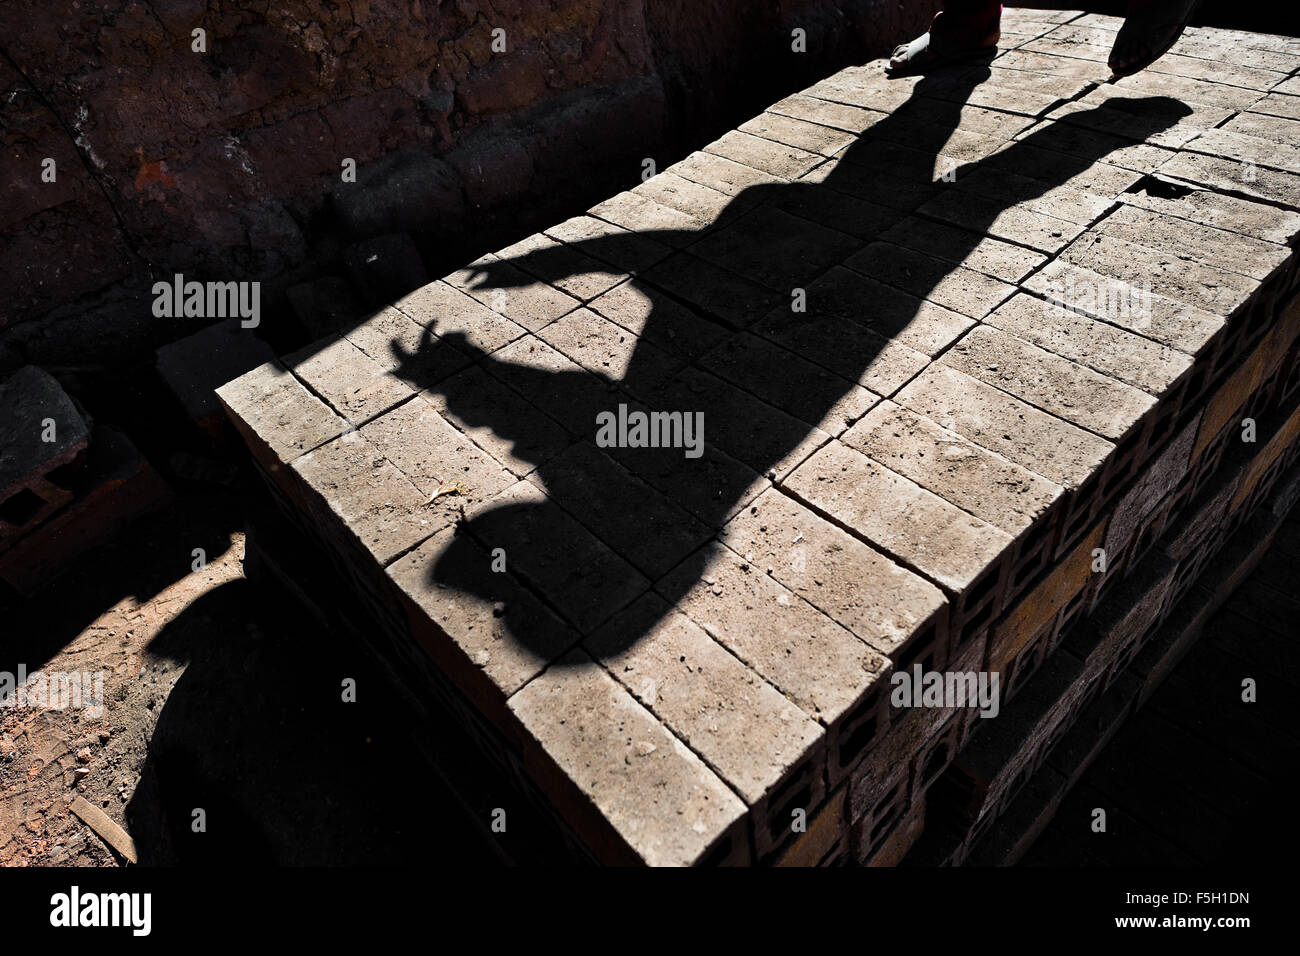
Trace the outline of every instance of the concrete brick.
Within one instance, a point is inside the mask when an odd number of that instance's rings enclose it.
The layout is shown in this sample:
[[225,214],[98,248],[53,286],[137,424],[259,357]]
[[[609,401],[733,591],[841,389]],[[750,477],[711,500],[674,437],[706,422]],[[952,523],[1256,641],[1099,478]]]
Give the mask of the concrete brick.
[[1280,203],[1293,209],[1300,208],[1300,175],[1274,170],[1250,180],[1243,175],[1242,157],[1223,157],[1192,152],[1180,152],[1161,167],[1160,175]]
[[590,444],[578,442],[528,478],[589,530],[640,571],[652,579],[658,578],[676,565],[710,536],[711,529],[685,512],[671,500],[646,484]]
[[1186,479],[1191,462],[1191,456],[1199,424],[1198,420],[1194,420],[1173,439],[1162,453],[1144,468],[1138,481],[1114,506],[1104,545],[1107,553],[1112,558],[1119,555],[1143,521],[1156,508],[1160,501],[1182,484]]
[[906,345],[887,339],[863,325],[844,321],[831,310],[824,308],[821,295],[808,304],[808,312],[794,312],[787,308],[777,308],[752,328],[755,333],[802,357],[862,386],[877,395],[889,395],[900,388],[929,364],[928,356]]
[[[386,572],[403,596],[411,632],[444,671],[483,709],[500,711],[508,698],[579,641],[580,635],[554,615],[509,573],[492,571],[492,556],[469,538],[448,527],[390,565]],[[527,625],[527,641],[513,634],[512,627]]]
[[721,544],[710,544],[657,583],[655,589],[717,641],[826,727],[838,721],[885,678],[889,660],[767,574],[758,566]]
[[837,264],[859,247],[860,243],[849,235],[824,227],[769,206],[763,206],[713,231],[691,247],[691,253],[767,287],[788,298],[792,289],[805,283],[832,265]]
[[323,516],[332,514],[341,525],[344,533],[352,538],[380,565],[384,565],[454,520],[441,509],[441,502],[430,503],[427,495],[362,437],[350,433],[294,460],[292,469],[319,497],[319,513]]
[[[797,469],[785,483],[794,494],[956,593],[963,592],[996,561],[1005,556],[1012,537],[837,442],[832,442]],[[874,509],[882,500],[897,505],[883,512]]]
[[1024,248],[917,216],[904,219],[880,235],[881,240],[906,248],[928,253],[1012,284],[1019,282],[1047,261],[1047,257]]
[[498,547],[504,550],[508,569],[545,598],[565,619],[586,634],[650,588],[650,582],[528,481],[520,481],[494,500],[490,507],[479,513],[465,528],[489,552]]
[[731,328],[743,328],[765,315],[786,296],[695,256],[684,253],[680,253],[658,264],[646,273],[645,278],[650,285],[659,287],[689,303],[717,321]]
[[1204,189],[1193,189],[1185,194],[1172,197],[1162,195],[1154,190],[1149,189],[1125,194],[1122,198],[1124,202],[1168,216],[1177,216],[1205,226],[1226,230],[1260,240],[1284,245],[1300,232],[1300,213],[1257,202]]
[[427,327],[438,336],[465,342],[473,351],[492,352],[524,335],[525,329],[455,288],[446,281],[440,280],[417,289],[395,302],[396,308],[422,326]]
[[764,493],[747,509],[734,517],[721,532],[720,541],[818,608],[885,655],[893,657],[928,625],[931,631],[948,603],[939,589],[794,500],[774,490]]
[[1131,205],[1121,207],[1098,223],[1095,228],[1100,234],[1174,253],[1181,258],[1201,265],[1234,272],[1262,281],[1284,263],[1290,255],[1290,250],[1276,244],[1235,233],[1199,225],[1183,219],[1162,215]]
[[[989,198],[965,189],[953,189],[940,193],[921,207],[919,212],[965,228],[986,232],[992,236],[1051,254],[1059,252],[1083,230],[1079,224],[1039,212],[1026,206],[1010,205],[1004,198]],[[1019,281],[1023,275],[1009,281]]]
[[807,715],[709,637],[705,631],[657,597],[649,594],[621,613],[584,642],[589,651],[646,706],[725,779],[751,807],[765,800],[795,765],[824,744],[824,731]]
[[671,354],[688,360],[696,358],[727,334],[727,330],[665,296],[654,296],[634,282],[626,282],[608,291],[589,304],[589,308],[637,336]]
[[994,628],[989,639],[987,665],[991,671],[1000,671],[1033,639],[1087,586],[1093,572],[1093,550],[1103,545],[1105,527],[1099,523],[1050,573],[1019,601]]
[[858,139],[855,134],[795,118],[771,111],[767,111],[740,125],[738,129],[742,132],[823,156],[829,157]]
[[623,192],[591,208],[588,214],[665,245],[679,247],[693,240],[700,223],[690,215],[632,192]]
[[[728,158],[712,150],[694,152],[665,170],[682,178],[733,197],[739,196],[746,190],[756,186],[786,182],[784,177],[764,171],[758,167]],[[781,146],[770,146],[756,152],[767,151],[772,162],[781,154]],[[764,141],[758,140],[758,146],[763,147]]]
[[584,804],[591,809],[581,816],[593,830],[596,848],[608,862],[643,861],[652,865],[686,865],[704,858],[719,842],[734,839],[745,811],[744,805],[706,765],[586,655],[576,651],[510,699],[510,709],[540,746],[527,752],[526,760],[538,781],[564,805]]
[[639,339],[632,333],[589,309],[581,308],[555,321],[538,333],[538,337],[592,373],[615,382],[634,396],[651,395],[684,366],[684,360]]
[[865,275],[975,319],[981,319],[1014,293],[1015,287],[983,274],[912,250],[906,250],[885,242],[874,242],[847,260],[844,265]]
[[286,366],[316,393],[322,395],[338,411],[354,422],[364,422],[381,414],[414,394],[412,387],[394,376],[345,338],[335,338],[316,343],[284,358]]
[[733,130],[706,146],[704,151],[783,179],[790,180],[795,179],[821,162],[824,157],[814,152]]
[[1062,261],[1132,284],[1149,282],[1155,294],[1204,309],[1218,315],[1226,316],[1248,299],[1259,285],[1254,279],[1207,265],[1188,262],[1163,245],[1159,251],[1105,235],[1097,229],[1079,236],[1061,255]]
[[463,352],[395,308],[387,307],[350,327],[343,333],[343,337],[396,379],[416,389],[433,385],[468,365],[471,361]]
[[846,827],[844,818],[847,787],[841,787],[832,794],[823,805],[808,817],[806,831],[800,834],[781,852],[774,865],[782,867],[812,867],[820,864],[844,836]]
[[704,369],[793,414],[809,424],[823,429],[830,434],[838,434],[866,413],[879,400],[872,393],[757,336],[748,333],[731,336],[702,358],[700,364]]
[[579,246],[595,258],[601,259],[626,272],[637,273],[672,253],[671,247],[603,220],[582,214],[546,229],[546,235],[566,243]]
[[304,388],[293,375],[277,363],[266,363],[217,389],[217,394],[256,454],[260,448],[266,449],[266,456],[259,458],[269,470],[290,462],[302,454],[342,434],[348,425],[328,407]]
[[1165,297],[1147,277],[1138,276],[1134,285],[1121,278],[1101,274],[1062,260],[1055,260],[1024,282],[1024,287],[1070,309],[1139,334],[1192,356],[1197,355],[1224,325],[1224,315]]
[[855,134],[861,133],[881,119],[881,113],[876,110],[832,102],[802,93],[796,93],[777,102],[768,108],[768,112],[782,115]]
[[159,374],[184,408],[190,420],[214,438],[218,437],[225,418],[215,393],[217,387],[262,364],[275,359],[275,354],[267,344],[250,330],[242,327],[239,319],[231,319],[159,348],[156,353],[156,364]]
[[1068,489],[1077,487],[1094,473],[1113,447],[1109,442],[1034,407],[950,367],[940,365],[929,368],[895,397],[896,402]]
[[[523,310],[520,322],[535,331],[545,323],[573,308],[573,304],[555,293],[557,289],[582,302],[587,302],[626,279],[627,274],[591,257],[573,246],[561,243],[543,234],[536,234],[519,243],[498,251],[494,256],[499,260],[510,263],[539,280],[537,284],[510,289],[504,310],[514,315]],[[493,300],[493,285],[484,289],[487,303]],[[501,266],[493,266],[494,274]]]
[[1025,400],[1057,416],[1112,440],[1116,440],[1125,435],[1156,402],[1150,395],[986,325],[972,330],[941,358],[941,363]]
[[470,514],[478,507],[515,483],[514,476],[474,443],[470,438],[447,423],[435,406],[418,395],[360,428],[360,434],[405,475],[437,507]]
[[470,367],[445,380],[440,387],[421,392],[420,396],[440,415],[518,477],[523,477],[561,452],[572,441],[565,429],[518,394],[478,367]]
[[886,400],[873,409],[840,439],[846,444],[928,490],[1013,536],[1018,536],[1041,518],[1064,491],[1057,485],[945,429],[926,418]]
[[1191,359],[1183,353],[1112,325],[1095,320],[1026,294],[1018,294],[985,318],[985,323],[1078,364],[1092,369],[1158,397],[1166,392],[1191,366]]
[[[621,281],[621,276],[603,271],[601,267],[590,264],[592,260],[576,259],[572,249],[557,244],[553,267],[562,274],[566,257],[570,265],[587,261],[590,267],[598,270],[593,276],[580,275],[574,282],[575,294],[569,294],[544,281],[538,281],[504,257],[489,256],[479,260],[478,264],[444,278],[446,282],[519,325],[534,332],[581,305],[577,292],[591,298]],[[529,263],[539,270],[548,269],[548,265]]]
[[[71,462],[88,447],[90,436],[89,426],[71,399],[52,375],[37,366],[27,365],[0,382],[0,407],[5,411],[0,423],[0,495],[0,502],[6,499],[58,466]],[[53,441],[46,441],[47,420],[53,420]]]

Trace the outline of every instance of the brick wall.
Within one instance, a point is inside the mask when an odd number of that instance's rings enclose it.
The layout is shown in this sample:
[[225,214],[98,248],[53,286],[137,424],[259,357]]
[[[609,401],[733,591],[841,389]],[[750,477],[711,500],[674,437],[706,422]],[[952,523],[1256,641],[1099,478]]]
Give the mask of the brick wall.
[[[639,177],[646,157],[662,167],[752,107],[848,62],[880,53],[924,23],[933,4],[895,0],[549,0],[362,0],[344,5],[295,0],[268,8],[242,0],[180,0],[157,4],[112,0],[71,10],[27,0],[0,5],[0,279],[0,368],[26,361],[76,365],[90,346],[106,363],[183,334],[174,320],[151,317],[148,292],[153,280],[181,270],[201,279],[263,279],[273,308],[278,293],[320,271],[334,271],[349,244],[387,231],[415,229],[419,253],[430,269],[521,236]],[[359,167],[354,189],[340,181],[344,158]],[[806,30],[806,54],[791,51],[793,29]],[[55,181],[41,178],[46,158],[55,162]],[[206,52],[195,52],[193,31],[202,28]],[[492,48],[502,29],[505,52]]]

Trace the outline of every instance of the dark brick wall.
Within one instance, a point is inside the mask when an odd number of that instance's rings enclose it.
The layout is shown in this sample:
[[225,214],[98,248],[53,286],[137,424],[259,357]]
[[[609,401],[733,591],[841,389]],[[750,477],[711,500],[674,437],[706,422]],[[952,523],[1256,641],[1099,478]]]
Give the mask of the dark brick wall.
[[[149,315],[148,291],[153,279],[180,271],[199,279],[261,279],[273,305],[283,289],[318,272],[335,270],[349,244],[386,231],[416,232],[425,264],[434,271],[530,232],[637,179],[646,156],[663,166],[746,112],[848,62],[877,55],[924,23],[935,3],[906,0],[356,0],[346,3],[294,0],[269,6],[242,0],[114,0],[76,5],[8,0],[0,5],[0,278],[0,366],[21,359],[73,365],[92,341],[101,359],[175,337],[183,331]],[[807,54],[792,54],[790,36],[795,26],[807,30]],[[339,182],[344,158],[357,161],[358,184]],[[192,29],[206,30],[206,53],[192,51]],[[46,156],[57,162],[56,182],[41,181]],[[496,28],[505,29],[506,53],[491,49]]]

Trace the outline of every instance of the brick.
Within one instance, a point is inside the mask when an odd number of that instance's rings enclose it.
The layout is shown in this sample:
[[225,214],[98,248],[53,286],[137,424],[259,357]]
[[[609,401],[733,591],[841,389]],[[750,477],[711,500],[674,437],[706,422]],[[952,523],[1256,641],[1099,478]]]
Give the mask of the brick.
[[447,423],[433,405],[419,395],[359,428],[360,434],[394,465],[428,498],[438,496],[434,505],[469,513],[515,483],[514,476],[474,443],[470,438]]
[[[896,157],[882,157],[874,166],[867,164],[865,155],[859,163],[856,153],[845,152],[809,172],[798,181],[801,185],[823,185],[829,190],[875,205],[910,213],[940,191],[940,186],[935,183],[931,164],[921,171],[915,164],[916,156],[905,157],[901,164]],[[894,147],[894,152],[903,151],[898,147]],[[895,175],[894,170],[904,174]],[[894,144],[872,144],[890,146]]]
[[395,308],[387,307],[350,327],[343,335],[346,340],[366,354],[370,359],[397,379],[415,389],[431,386],[468,365],[471,361],[463,352]]
[[589,214],[660,243],[676,248],[685,245],[695,238],[700,222],[685,213],[631,192],[623,192],[591,208]]
[[[1019,174],[1007,169],[982,168],[961,177],[954,184],[960,192],[974,193],[987,199],[1000,200],[1004,208],[1015,205],[1053,220],[1059,220],[1086,227],[1106,212],[1115,203],[1111,191],[1121,184],[1138,180],[1137,175],[1120,170],[1121,178],[1118,182],[1102,183],[1107,192],[1097,193],[1083,187],[1079,180],[1088,176],[1088,172],[1072,177],[1069,184],[1061,185]],[[1097,164],[1093,169],[1117,169]]]
[[273,468],[290,462],[302,454],[342,434],[347,425],[331,409],[305,389],[294,376],[277,363],[267,363],[218,388],[217,394],[256,453],[259,447],[265,447],[270,457],[262,459],[266,467]]
[[1088,368],[1157,396],[1163,395],[1192,365],[1189,356],[1133,333],[1056,306],[1033,296],[1018,294],[985,318],[985,323]]
[[1191,461],[1191,456],[1199,422],[1199,415],[1173,439],[1163,452],[1145,467],[1138,481],[1114,506],[1105,541],[1105,549],[1112,558],[1121,552],[1144,519],[1151,513],[1165,496],[1173,491],[1186,479]]
[[[664,171],[733,197],[737,197],[753,187],[784,182],[783,177],[764,171],[760,168],[725,157],[710,149],[709,151],[696,151]],[[781,147],[768,149],[770,153],[779,155]],[[765,142],[753,137],[748,137],[761,145]]]
[[767,111],[738,126],[739,131],[827,157],[831,156],[846,146],[856,141],[856,135],[814,123]]
[[1106,275],[1057,259],[1025,282],[1024,287],[1070,309],[1134,332],[1190,355],[1197,355],[1224,325],[1224,316],[1163,296],[1146,276],[1135,277],[1138,284],[1132,286],[1124,279]]
[[335,338],[316,343],[298,352],[285,357],[285,364],[306,384],[331,403],[333,407],[354,422],[364,422],[381,414],[414,394],[412,387],[393,375],[345,338]]
[[781,852],[774,865],[782,867],[813,867],[821,863],[834,848],[844,835],[845,825],[844,818],[847,787],[840,787],[816,812],[809,815],[806,825],[806,830]]
[[[1174,155],[1173,151],[1141,142],[1134,144],[1130,139],[1097,131],[1075,123],[1058,123],[1045,121],[1016,136],[1017,143],[1027,143],[1035,147],[1056,151],[1074,158],[1087,157],[1139,173],[1149,173],[1160,167]],[[1153,120],[1149,128],[1154,132],[1159,128],[1159,122]]]
[[457,534],[454,528],[446,528],[388,567],[387,574],[405,598],[410,631],[448,675],[480,705],[500,710],[507,699],[577,642],[580,636],[527,591],[510,573],[493,571],[491,555],[467,536]]
[[[1001,199],[993,199],[965,190],[952,189],[941,193],[920,208],[921,215],[932,216],[965,228],[987,233],[992,236],[1051,254],[1058,252],[1083,231],[1077,224],[1037,212],[1030,208]],[[1020,281],[1023,274],[1010,281]]]
[[394,303],[396,308],[422,326],[426,327],[443,339],[451,339],[469,346],[470,351],[492,352],[526,334],[525,329],[455,288],[446,281],[440,280],[415,290]]
[[683,299],[718,321],[732,328],[743,328],[769,312],[783,296],[748,279],[692,255],[680,253],[651,268],[645,275],[647,282]]
[[1290,251],[1282,246],[1234,233],[1198,225],[1185,220],[1161,215],[1133,206],[1124,206],[1097,224],[1097,229],[1101,234],[1170,251],[1182,258],[1202,265],[1233,272],[1262,281],[1287,260]]
[[876,110],[832,102],[798,92],[783,99],[769,107],[768,112],[782,115],[855,134],[859,134],[880,120],[881,114]]
[[823,156],[788,144],[761,138],[733,129],[705,147],[705,151],[762,172],[783,179],[796,179],[823,160]]
[[671,247],[640,234],[591,216],[581,215],[545,229],[546,235],[571,245],[577,245],[593,257],[610,263],[620,270],[635,273],[643,270],[671,253]]
[[597,430],[597,415],[619,405],[619,394],[609,383],[583,368],[535,335],[528,335],[499,350],[482,367],[496,379],[517,392],[539,410],[566,428],[572,435],[592,440]]
[[508,569],[546,599],[568,621],[586,634],[649,589],[651,582],[606,546],[536,487],[523,480],[498,497],[464,527],[489,552],[498,547],[504,550]]
[[718,842],[730,840],[745,812],[744,805],[709,768],[587,656],[576,651],[510,699],[510,709],[539,744],[527,761],[546,790],[568,803],[556,777],[575,795],[570,799],[595,809],[593,826],[613,833],[593,841],[611,863],[635,859],[653,865],[686,865],[702,859]]
[[[156,366],[161,377],[185,409],[189,419],[214,438],[219,437],[224,415],[215,393],[217,387],[262,364],[275,359],[275,354],[267,344],[250,330],[242,327],[239,319],[231,319],[159,348],[156,353]],[[0,478],[0,495],[4,482]]]
[[890,401],[881,402],[841,438],[843,442],[953,504],[1015,537],[1043,516],[1063,492],[1059,486]]
[[1257,280],[1208,265],[1187,262],[1163,247],[1157,250],[1108,236],[1095,229],[1079,236],[1061,255],[1062,261],[1132,284],[1150,283],[1152,293],[1226,316],[1248,299],[1258,286]]
[[1300,148],[1289,142],[1276,142],[1271,139],[1225,129],[1208,130],[1186,145],[1188,151],[1231,160],[1239,163],[1249,161],[1261,166],[1288,172],[1300,168]]
[[824,732],[811,718],[719,645],[702,629],[654,595],[646,595],[585,641],[588,649],[646,706],[725,779],[751,807],[762,802],[795,766],[824,742]]
[[350,433],[294,460],[292,468],[323,501],[322,516],[332,514],[350,536],[380,565],[384,565],[454,520],[442,507],[442,502],[429,503],[427,495],[362,437]]
[[887,206],[865,200],[827,188],[817,188],[804,180],[784,188],[770,202],[773,207],[862,240],[871,240],[897,220],[898,211]]
[[851,236],[824,227],[765,205],[715,230],[691,247],[692,254],[765,286],[786,297],[790,295],[791,289],[801,285],[832,265],[837,264],[860,246]]
[[706,441],[744,463],[762,476],[783,477],[830,437],[826,432],[805,423],[708,373],[688,368],[670,383],[654,406],[661,409],[705,412]]
[[906,250],[885,242],[874,242],[844,262],[846,266],[865,275],[975,319],[980,319],[1015,292],[1015,287],[975,271],[911,250]]
[[1205,226],[1226,230],[1272,243],[1285,244],[1300,232],[1300,214],[1261,203],[1204,189],[1193,189],[1172,199],[1150,189],[1126,194],[1122,197],[1124,202],[1170,216],[1177,216]]
[[666,170],[646,180],[632,190],[635,195],[649,199],[659,204],[679,211],[690,217],[701,227],[706,229],[725,220],[733,219],[751,206],[752,202],[746,197],[729,194],[691,180]]
[[655,584],[656,590],[713,638],[798,705],[807,714],[828,727],[840,719],[883,681],[890,661],[748,560],[716,542],[704,548]]
[[1293,209],[1300,208],[1300,176],[1279,170],[1273,170],[1262,176],[1257,175],[1252,179],[1245,178],[1242,157],[1223,157],[1184,151],[1173,157],[1160,168],[1161,175],[1280,203]]
[[989,640],[987,665],[990,670],[1000,671],[1066,607],[1089,584],[1094,560],[1093,551],[1102,545],[1105,527],[1099,523],[1051,572],[1018,602],[1001,622],[994,627]]
[[604,451],[631,473],[660,492],[675,504],[711,527],[726,521],[771,486],[771,482],[737,459],[706,443],[699,458],[684,461],[681,448],[611,448]]
[[883,653],[891,657],[928,625],[932,629],[947,603],[939,589],[794,500],[774,490],[766,492],[728,523],[719,536],[723,543]]
[[[0,423],[0,490],[0,500],[7,499],[31,482],[59,466],[71,462],[88,447],[90,436],[89,427],[73,402],[51,374],[36,366],[27,365],[0,381],[0,407],[5,411]],[[47,419],[54,421],[53,441],[44,441]]]
[[[555,293],[557,289],[582,302],[587,302],[626,279],[627,275],[622,270],[614,269],[595,259],[571,245],[561,243],[543,234],[536,234],[522,242],[497,252],[496,259],[512,264],[541,281],[536,284],[515,288],[513,284],[507,289],[506,310],[522,324],[535,331],[544,324],[572,309],[575,304]],[[492,302],[494,287],[488,287],[479,301]],[[502,267],[493,265],[494,273]]]
[[[859,325],[896,344],[910,348],[928,356],[933,356],[944,350],[973,324],[971,319],[944,307],[921,299],[848,269],[836,266],[807,286],[806,306],[808,311],[801,316],[835,323]],[[773,313],[789,311],[789,303],[785,303]]]
[[880,235],[881,240],[906,248],[930,254],[1012,284],[1019,282],[1047,261],[1047,257],[1022,247],[918,217],[905,218]]
[[788,309],[778,309],[752,328],[755,333],[879,395],[891,395],[929,364],[928,356],[914,349],[883,337],[865,326],[846,321],[826,307],[819,293],[816,301],[807,303],[808,312],[794,312]]
[[1259,450],[1243,474],[1228,509],[1230,514],[1240,508],[1254,491],[1265,473],[1278,459],[1286,449],[1294,445],[1300,437],[1300,408],[1293,411],[1264,447]]
[[970,332],[942,357],[941,363],[1017,396],[1057,416],[1112,440],[1123,437],[1156,402],[1153,398],[1129,386],[1060,357],[989,326],[980,326]]
[[672,354],[693,360],[706,351],[729,332],[724,326],[712,322],[666,296],[658,295],[634,282],[626,282],[610,290],[591,302],[589,308],[637,336]]
[[[477,265],[447,277],[445,281],[520,326],[534,332],[581,305],[581,298],[568,294],[545,281],[538,281],[506,259],[490,256],[478,261]],[[598,270],[591,281],[584,277],[573,284],[584,297],[593,297],[616,284],[623,277]],[[592,260],[573,259],[573,251],[568,247],[556,244],[558,270],[552,270],[543,265],[530,263],[531,267],[539,271],[547,271],[557,280],[565,280],[562,264],[566,255],[572,263]]]
[[[1006,534],[837,442],[832,442],[797,469],[786,483],[793,493],[954,592],[962,593],[994,562],[1002,557],[1013,539]],[[882,512],[874,509],[882,501],[891,501],[891,508]]]
[[533,474],[529,480],[544,490],[591,532],[652,580],[667,572],[710,536],[710,529],[591,445],[580,441]]
[[684,365],[683,361],[638,338],[627,330],[592,311],[583,308],[567,314],[542,330],[537,336],[589,371],[608,380],[618,382],[623,389],[635,396],[651,394]]
[[1068,489],[1076,487],[1092,475],[1110,452],[1110,443],[949,367],[933,365],[897,395],[896,402]]
[[572,441],[564,429],[517,393],[477,367],[469,367],[444,381],[438,388],[421,392],[420,396],[444,419],[466,435],[517,477],[523,477],[561,452]]
[[864,414],[878,400],[876,396],[850,381],[809,363],[782,348],[752,334],[731,336],[701,359],[702,367],[830,434],[837,434]]

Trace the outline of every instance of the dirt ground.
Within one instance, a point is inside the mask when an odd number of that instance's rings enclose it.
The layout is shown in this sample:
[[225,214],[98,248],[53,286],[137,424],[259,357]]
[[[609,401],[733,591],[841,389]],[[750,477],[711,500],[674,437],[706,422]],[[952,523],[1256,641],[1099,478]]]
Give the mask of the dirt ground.
[[[436,768],[418,756],[410,735],[421,732],[383,672],[344,635],[325,631],[282,590],[244,578],[240,501],[237,493],[182,493],[172,505],[137,522],[110,543],[86,554],[36,598],[2,609],[6,639],[0,670],[103,672],[105,712],[97,718],[79,709],[0,708],[0,866],[117,866],[125,861],[69,809],[76,794],[98,807],[132,836],[141,864],[396,864],[426,858],[431,839],[441,856],[464,866],[497,861],[484,833],[491,807],[470,817],[446,790]],[[345,677],[357,681],[357,702],[345,702],[340,688]],[[206,566],[192,571],[193,548],[206,550]],[[205,827],[196,833],[196,810],[202,810]]]

